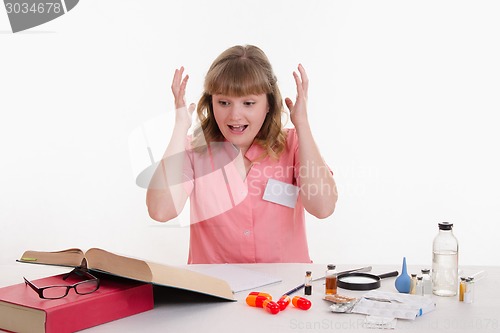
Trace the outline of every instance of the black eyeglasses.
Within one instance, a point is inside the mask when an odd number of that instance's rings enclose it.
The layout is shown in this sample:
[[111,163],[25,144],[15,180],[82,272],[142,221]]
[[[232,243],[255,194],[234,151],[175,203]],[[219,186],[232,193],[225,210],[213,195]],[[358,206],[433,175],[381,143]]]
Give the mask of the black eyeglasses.
[[94,292],[99,289],[100,284],[100,280],[96,277],[84,270],[80,268],[76,268],[64,276],[63,275],[63,280],[66,280],[72,273],[89,278],[89,280],[82,281],[71,285],[55,285],[43,287],[40,288],[36,286],[31,282],[24,277],[23,277],[26,284],[31,287],[34,291],[38,293],[39,297],[43,299],[59,299],[64,297],[68,295],[70,289],[74,289],[77,294],[82,295],[89,294]]

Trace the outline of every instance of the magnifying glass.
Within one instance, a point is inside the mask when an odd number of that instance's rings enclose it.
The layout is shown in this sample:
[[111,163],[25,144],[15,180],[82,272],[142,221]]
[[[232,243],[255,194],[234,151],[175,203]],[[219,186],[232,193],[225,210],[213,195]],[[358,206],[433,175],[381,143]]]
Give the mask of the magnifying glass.
[[382,278],[393,277],[399,275],[398,271],[393,271],[385,274],[377,275],[366,273],[356,272],[341,274],[338,275],[337,280],[337,284],[339,288],[351,290],[369,290],[376,289],[380,287]]

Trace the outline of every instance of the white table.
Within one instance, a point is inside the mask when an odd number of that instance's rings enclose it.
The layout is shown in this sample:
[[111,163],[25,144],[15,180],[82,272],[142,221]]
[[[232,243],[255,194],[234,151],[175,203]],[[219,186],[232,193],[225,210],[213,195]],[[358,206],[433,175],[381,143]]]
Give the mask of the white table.
[[[193,294],[167,289],[163,289],[156,299],[154,310],[98,326],[84,331],[97,333],[112,332],[239,332],[331,332],[341,330],[352,332],[373,332],[363,327],[365,316],[358,314],[339,314],[331,312],[329,308],[330,303],[323,300],[324,280],[313,282],[312,308],[307,311],[299,310],[290,305],[285,311],[272,315],[259,308],[248,307],[245,302],[248,291],[236,293],[237,302],[223,302]],[[462,267],[464,275],[470,275],[481,270],[486,271],[487,276],[475,284],[475,295],[473,304],[467,304],[458,301],[458,297],[443,297],[431,296],[436,302],[436,310],[414,320],[398,320],[396,331],[409,332],[500,332],[500,291],[496,283],[500,277],[500,267]],[[256,264],[240,266],[250,269],[269,273],[281,278],[282,282],[259,288],[255,291],[269,292],[276,299],[299,284],[303,283],[306,270],[312,270],[313,278],[323,276],[327,265],[313,264]],[[69,271],[65,268],[15,263],[1,266],[0,287],[22,282],[22,275],[33,279]],[[386,266],[373,266],[372,273],[380,274],[395,270],[400,271],[400,265]],[[393,278],[382,279],[380,291],[395,291]],[[339,289],[340,295],[360,297],[364,292]],[[420,273],[421,266],[408,266],[409,273]],[[351,266],[339,265],[338,270],[344,270],[361,267],[362,265]],[[304,295],[302,290],[293,295]]]

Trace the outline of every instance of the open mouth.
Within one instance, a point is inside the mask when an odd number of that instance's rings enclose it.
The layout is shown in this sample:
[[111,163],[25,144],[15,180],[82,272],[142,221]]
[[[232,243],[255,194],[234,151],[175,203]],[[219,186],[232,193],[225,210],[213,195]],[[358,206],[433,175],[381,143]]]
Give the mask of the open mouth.
[[248,126],[249,125],[228,125],[229,129],[233,132],[238,133],[242,133]]

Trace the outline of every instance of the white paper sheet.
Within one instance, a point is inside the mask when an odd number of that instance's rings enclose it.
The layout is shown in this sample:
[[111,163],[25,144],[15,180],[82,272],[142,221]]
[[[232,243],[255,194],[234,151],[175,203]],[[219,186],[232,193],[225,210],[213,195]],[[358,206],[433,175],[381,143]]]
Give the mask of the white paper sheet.
[[252,270],[231,264],[212,264],[210,265],[189,265],[188,269],[204,274],[225,280],[230,285],[233,292],[235,293],[243,291],[254,290],[257,288],[275,283],[282,282],[281,278],[265,273]]

